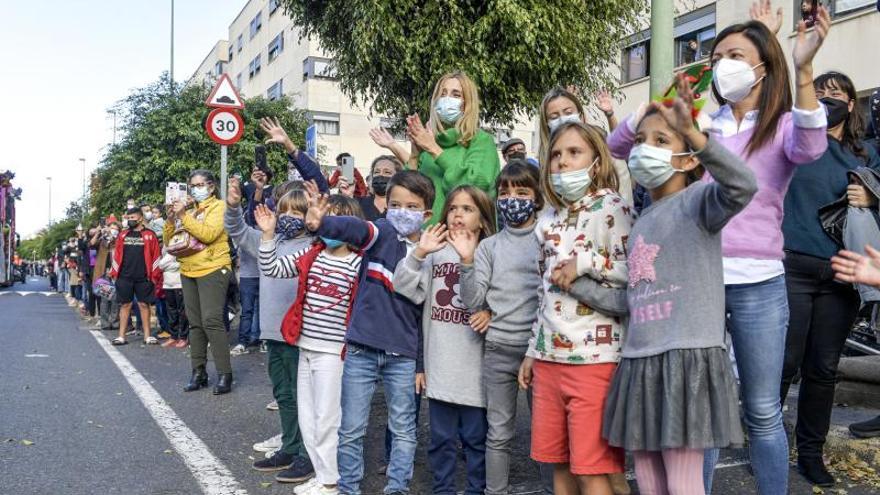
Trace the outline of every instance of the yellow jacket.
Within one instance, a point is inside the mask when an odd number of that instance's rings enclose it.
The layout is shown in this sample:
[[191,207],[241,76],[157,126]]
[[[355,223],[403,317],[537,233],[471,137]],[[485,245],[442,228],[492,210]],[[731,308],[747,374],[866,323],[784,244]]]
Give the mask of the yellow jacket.
[[[198,204],[196,209],[186,212],[180,220],[182,229],[206,245],[205,249],[190,256],[178,258],[181,275],[192,278],[202,277],[224,267],[231,269],[231,260],[228,240],[223,223],[225,208],[225,202],[213,196]],[[175,230],[175,222],[165,221],[163,240],[167,243],[171,238]]]

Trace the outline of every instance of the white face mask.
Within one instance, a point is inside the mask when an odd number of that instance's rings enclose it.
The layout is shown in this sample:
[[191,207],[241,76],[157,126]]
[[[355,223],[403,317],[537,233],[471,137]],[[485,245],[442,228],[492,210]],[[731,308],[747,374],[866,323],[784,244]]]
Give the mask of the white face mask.
[[713,68],[713,78],[714,84],[722,98],[729,102],[735,103],[741,101],[748,96],[751,90],[764,76],[757,78],[753,69],[765,64],[762,62],[752,67],[747,62],[726,58],[722,58],[716,62]]
[[584,197],[588,189],[592,182],[591,171],[600,158],[597,156],[588,168],[568,172],[556,173],[551,174],[551,184],[556,192],[564,199],[570,203],[572,203]]
[[676,172],[683,173],[686,171],[673,168],[671,162],[672,156],[682,156],[691,155],[692,152],[679,153],[675,154],[670,150],[645,144],[641,144],[632,148],[628,162],[631,176],[637,183],[650,190],[658,188],[668,181]]
[[149,221],[150,220],[154,217],[153,216],[151,211],[146,211],[148,212],[144,212],[144,216],[145,220]]
[[581,122],[581,117],[579,113],[571,113],[573,114],[562,115],[547,122],[551,134],[563,124],[569,122]]

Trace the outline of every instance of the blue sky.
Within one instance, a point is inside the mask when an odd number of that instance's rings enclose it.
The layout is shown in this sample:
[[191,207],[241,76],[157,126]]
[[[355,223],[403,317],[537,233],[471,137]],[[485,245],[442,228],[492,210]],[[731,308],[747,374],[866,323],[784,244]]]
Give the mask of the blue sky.
[[[64,0],[24,1],[0,0],[4,29],[0,31],[0,44],[3,54],[0,66],[0,145],[0,170],[11,169],[16,173],[16,185],[24,189],[18,212],[18,225],[23,237],[34,233],[46,224],[48,216],[48,176],[52,177],[52,216],[59,220],[68,204],[80,196],[82,188],[82,168],[78,158],[86,158],[86,174],[95,168],[112,136],[112,118],[105,111],[130,90],[153,81],[170,66],[170,0]],[[245,4],[245,0],[175,0],[175,80],[182,81],[189,77],[217,40],[226,38],[229,24]]]

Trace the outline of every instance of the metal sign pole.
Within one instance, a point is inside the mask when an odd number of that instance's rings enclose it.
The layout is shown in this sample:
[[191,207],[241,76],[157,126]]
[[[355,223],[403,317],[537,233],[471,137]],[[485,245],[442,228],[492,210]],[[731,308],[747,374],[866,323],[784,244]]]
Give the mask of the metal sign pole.
[[221,145],[221,157],[220,182],[221,198],[225,200],[227,193],[227,145]]

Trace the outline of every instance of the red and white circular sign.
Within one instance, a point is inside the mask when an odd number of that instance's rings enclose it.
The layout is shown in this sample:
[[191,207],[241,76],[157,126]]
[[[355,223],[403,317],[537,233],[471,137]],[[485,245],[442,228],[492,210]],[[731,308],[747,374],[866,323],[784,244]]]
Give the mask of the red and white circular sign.
[[239,141],[243,134],[244,128],[244,123],[242,118],[234,109],[218,108],[212,111],[208,116],[205,123],[206,130],[210,138],[215,142],[222,145],[230,145]]

